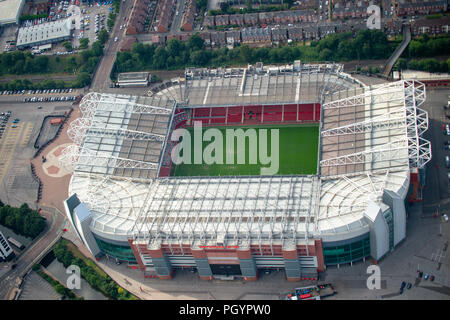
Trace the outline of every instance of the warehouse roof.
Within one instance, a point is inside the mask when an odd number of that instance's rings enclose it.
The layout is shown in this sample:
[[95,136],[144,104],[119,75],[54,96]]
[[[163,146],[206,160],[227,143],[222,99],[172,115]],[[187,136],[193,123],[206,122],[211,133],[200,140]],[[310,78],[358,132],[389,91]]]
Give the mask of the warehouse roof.
[[23,27],[19,29],[17,39],[17,46],[28,46],[37,43],[46,42],[50,42],[54,40],[63,38],[70,37],[72,24],[72,19],[62,19],[64,20],[59,20],[40,24],[27,27]]

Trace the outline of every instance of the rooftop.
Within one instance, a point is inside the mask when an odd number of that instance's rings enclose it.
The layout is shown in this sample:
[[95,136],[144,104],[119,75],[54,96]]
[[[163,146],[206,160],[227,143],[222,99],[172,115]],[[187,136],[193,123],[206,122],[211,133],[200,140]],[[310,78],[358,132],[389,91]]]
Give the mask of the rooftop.
[[2,0],[4,1],[0,1],[0,24],[17,23],[20,12],[22,10],[23,4],[26,0]]
[[[384,190],[390,190],[401,197],[405,197],[409,187],[409,169],[415,167],[422,168],[431,158],[430,143],[420,137],[428,127],[427,113],[419,108],[426,101],[424,84],[412,81],[402,81],[374,86],[365,86],[344,72],[339,65],[306,65],[296,62],[287,66],[267,66],[225,69],[186,69],[185,81],[159,92],[151,98],[91,94],[84,98],[80,106],[84,117],[94,119],[75,135],[75,143],[94,152],[87,162],[83,156],[75,164],[75,171],[70,186],[69,194],[76,193],[93,213],[92,230],[104,238],[126,241],[131,235],[150,244],[158,241],[184,243],[212,243],[224,237],[228,244],[303,242],[319,237],[333,242],[368,233],[368,226],[363,214],[370,203],[382,204]],[[113,123],[102,127],[128,128],[128,113],[143,114],[144,104],[155,106],[157,99],[164,99],[166,107],[175,100],[182,106],[187,104],[191,107],[256,104],[306,103],[317,102],[322,103],[323,117],[320,134],[319,175],[266,176],[178,177],[154,178],[155,168],[142,168],[140,163],[133,160],[132,152],[119,157],[124,148],[116,129],[114,144],[94,140],[105,136],[108,131],[98,134],[96,122]],[[132,172],[154,172],[151,174],[127,175],[118,164],[128,159]],[[98,150],[105,152],[104,157],[115,160],[104,166],[97,158]],[[131,131],[127,131],[130,143],[139,143],[138,135],[130,136]],[[110,120],[112,109],[117,115],[114,121]],[[101,170],[96,168],[96,163],[101,164]],[[106,121],[104,111],[109,113]]]
[[17,39],[17,47],[25,46],[40,42],[50,41],[56,39],[67,37],[71,36],[72,19],[68,18],[68,19],[57,20],[27,27],[23,27],[19,29]]

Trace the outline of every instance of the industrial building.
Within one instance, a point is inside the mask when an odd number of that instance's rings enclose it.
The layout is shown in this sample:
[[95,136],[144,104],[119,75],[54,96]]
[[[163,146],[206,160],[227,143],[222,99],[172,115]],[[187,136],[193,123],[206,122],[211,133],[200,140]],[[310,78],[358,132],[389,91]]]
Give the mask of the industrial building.
[[149,85],[150,79],[150,74],[147,72],[130,72],[128,73],[119,73],[118,75],[118,79],[117,83],[119,87],[146,87]]
[[19,18],[21,14],[23,7],[25,3],[25,0],[4,0],[0,1],[0,25],[2,26],[12,24],[18,24],[19,22]]
[[7,261],[13,258],[14,257],[14,253],[12,249],[7,240],[2,233],[1,231],[0,234],[0,262],[3,261]]
[[21,49],[34,46],[39,46],[47,44],[69,40],[71,37],[71,31],[73,28],[72,18],[68,18],[66,19],[58,20],[30,26],[28,27],[23,27],[19,28],[17,39],[17,48]]
[[[421,82],[405,80],[374,86],[367,86],[344,72],[340,64],[303,64],[297,60],[291,66],[264,66],[260,63],[246,68],[187,69],[183,80],[149,97],[93,93],[87,94],[80,103],[82,117],[71,123],[68,134],[75,144],[63,150],[60,161],[74,169],[65,203],[66,212],[76,231],[94,256],[107,255],[128,262],[129,267],[141,270],[145,276],[157,276],[162,279],[171,279],[176,268],[195,268],[202,280],[229,277],[256,280],[260,269],[283,269],[288,280],[315,279],[328,267],[370,258],[378,262],[406,238],[408,201],[419,201],[424,181],[424,167],[431,158],[431,144],[421,136],[428,127],[428,114],[419,107],[425,102],[425,87]],[[204,126],[231,125],[245,125],[249,123],[243,116],[249,108],[261,110],[262,118],[250,121],[299,124],[309,120],[320,124],[319,153],[310,155],[318,159],[317,175],[261,176],[171,177],[170,172],[171,133],[174,129],[191,125],[192,121],[201,119]]]

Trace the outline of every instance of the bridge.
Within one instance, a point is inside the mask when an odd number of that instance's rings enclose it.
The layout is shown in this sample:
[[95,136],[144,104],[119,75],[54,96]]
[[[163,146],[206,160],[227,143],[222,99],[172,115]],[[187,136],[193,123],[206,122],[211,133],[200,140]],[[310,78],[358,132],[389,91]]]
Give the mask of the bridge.
[[410,26],[408,25],[403,25],[403,40],[390,57],[387,62],[385,68],[383,72],[383,77],[388,78],[392,70],[392,69],[396,62],[402,54],[409,44],[411,40],[411,35]]

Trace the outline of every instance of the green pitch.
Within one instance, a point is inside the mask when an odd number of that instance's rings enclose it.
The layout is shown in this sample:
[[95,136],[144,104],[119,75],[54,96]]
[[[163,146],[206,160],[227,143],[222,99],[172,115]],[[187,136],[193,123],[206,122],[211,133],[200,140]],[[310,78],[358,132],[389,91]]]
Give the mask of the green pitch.
[[[267,137],[269,154],[271,149],[271,129],[279,129],[279,156],[278,175],[316,174],[317,168],[319,129],[318,125],[297,125],[263,126],[229,127],[214,127],[221,131],[224,141],[226,136],[225,129],[243,129],[244,133],[248,129],[255,129],[259,140],[260,131],[257,129],[268,129]],[[249,164],[249,139],[245,138],[245,164],[237,164],[236,158],[237,142],[234,142],[234,153],[235,159],[234,164],[226,164],[224,159],[224,164],[184,164],[175,165],[172,170],[172,176],[228,176],[251,175],[261,175],[260,167],[267,167],[270,165],[262,165],[258,156],[257,164]],[[191,163],[194,163],[194,132],[193,128],[187,128],[191,135],[191,146],[192,159]],[[202,150],[212,142],[209,141],[203,141]],[[227,151],[225,141],[223,142],[224,158]],[[203,127],[203,133],[212,127]]]

